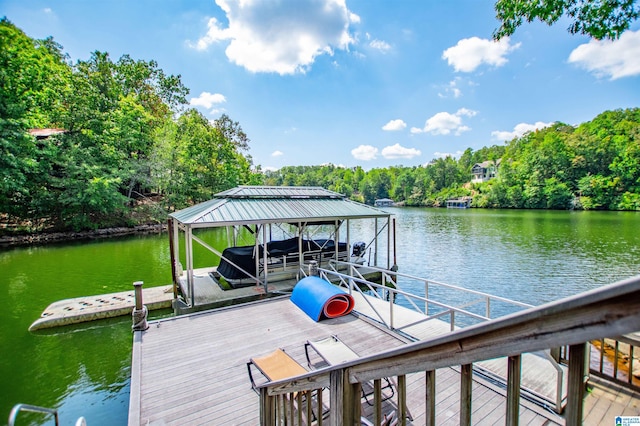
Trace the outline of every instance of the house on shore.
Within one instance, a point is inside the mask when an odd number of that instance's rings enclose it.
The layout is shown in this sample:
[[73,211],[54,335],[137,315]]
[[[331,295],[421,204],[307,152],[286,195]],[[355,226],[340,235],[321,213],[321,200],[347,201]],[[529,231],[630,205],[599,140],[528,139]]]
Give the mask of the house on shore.
[[472,167],[472,171],[473,177],[471,183],[480,183],[485,182],[495,177],[496,177],[498,168],[501,162],[501,158],[495,161],[489,160],[481,163],[477,163]]

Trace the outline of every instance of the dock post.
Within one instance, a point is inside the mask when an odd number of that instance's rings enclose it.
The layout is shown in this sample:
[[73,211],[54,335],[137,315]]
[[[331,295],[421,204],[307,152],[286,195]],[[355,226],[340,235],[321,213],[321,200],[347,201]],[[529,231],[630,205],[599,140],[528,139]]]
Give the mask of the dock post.
[[312,276],[319,276],[318,266],[318,262],[314,260],[311,260],[309,263],[309,275]]
[[143,305],[142,295],[142,291],[143,281],[137,281],[133,283],[135,294],[135,306],[132,312],[132,318],[133,322],[132,329],[134,331],[143,331],[148,329],[147,318],[147,309],[145,305]]

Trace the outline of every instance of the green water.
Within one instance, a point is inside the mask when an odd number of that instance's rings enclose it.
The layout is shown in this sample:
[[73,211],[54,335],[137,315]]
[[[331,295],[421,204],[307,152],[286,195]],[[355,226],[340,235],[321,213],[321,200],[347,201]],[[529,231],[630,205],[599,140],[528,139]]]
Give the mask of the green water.
[[[130,290],[134,281],[141,280],[148,286],[170,284],[168,236],[164,234],[111,240],[0,250],[0,287],[5,305],[0,314],[0,378],[0,423],[4,422],[13,405],[19,402],[59,408],[62,424],[72,424],[80,416],[85,416],[89,425],[125,425],[128,413],[129,383],[132,338],[130,317],[34,333],[28,332],[28,327],[50,303],[61,299]],[[397,215],[397,262],[401,271],[534,304],[540,304],[629,277],[640,273],[640,214],[625,212],[561,212],[539,211],[424,209],[387,209]],[[355,224],[351,230],[352,240],[369,241],[376,229],[364,222]],[[196,254],[196,267],[215,261],[214,257],[200,249]],[[215,247],[224,239],[224,235],[207,233],[199,235]],[[22,424],[43,424],[39,415],[24,415]]]

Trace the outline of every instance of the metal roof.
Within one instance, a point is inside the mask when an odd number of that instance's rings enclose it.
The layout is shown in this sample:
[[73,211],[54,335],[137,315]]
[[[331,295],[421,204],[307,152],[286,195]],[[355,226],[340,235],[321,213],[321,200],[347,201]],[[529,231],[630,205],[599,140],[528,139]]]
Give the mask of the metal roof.
[[208,227],[255,223],[320,222],[344,219],[387,217],[392,215],[379,209],[349,200],[343,195],[317,187],[278,187],[256,186],[242,186],[216,194],[216,198],[187,208],[176,212],[169,215],[181,223],[195,226]]
[[241,186],[216,194],[216,197],[223,198],[345,198],[344,195],[319,187],[297,186]]

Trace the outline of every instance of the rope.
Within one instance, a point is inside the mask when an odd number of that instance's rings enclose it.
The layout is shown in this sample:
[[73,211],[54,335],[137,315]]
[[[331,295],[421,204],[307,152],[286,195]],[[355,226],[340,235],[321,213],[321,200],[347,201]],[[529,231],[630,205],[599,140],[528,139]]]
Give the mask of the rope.
[[132,328],[133,331],[143,331],[148,329],[147,318],[148,311],[146,305],[143,305],[141,310],[133,309],[132,314],[133,323]]

